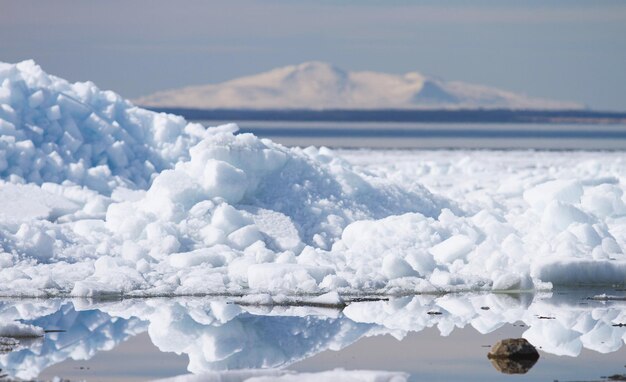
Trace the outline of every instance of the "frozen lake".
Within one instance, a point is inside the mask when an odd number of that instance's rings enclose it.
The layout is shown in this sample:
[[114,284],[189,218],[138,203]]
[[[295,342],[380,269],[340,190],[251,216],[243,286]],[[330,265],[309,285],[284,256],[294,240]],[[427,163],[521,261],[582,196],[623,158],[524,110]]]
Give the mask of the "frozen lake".
[[[226,298],[184,298],[127,300],[95,302],[83,299],[7,300],[0,302],[0,316],[4,322],[17,319],[60,333],[46,333],[44,339],[27,341],[13,351],[0,355],[0,367],[9,377],[48,380],[56,376],[72,380],[123,381],[144,381],[179,376],[177,381],[243,381],[252,376],[300,380],[308,376],[316,380],[357,380],[430,381],[434,380],[497,381],[508,379],[520,381],[597,381],[624,372],[624,344],[626,313],[624,301],[590,301],[600,290],[565,290],[552,294],[457,294],[441,296],[413,296],[350,303],[344,308],[300,306],[261,306],[239,305]],[[485,356],[492,345],[501,339],[525,337],[539,350],[540,359],[523,374],[509,375]],[[603,291],[622,296],[624,291]]]

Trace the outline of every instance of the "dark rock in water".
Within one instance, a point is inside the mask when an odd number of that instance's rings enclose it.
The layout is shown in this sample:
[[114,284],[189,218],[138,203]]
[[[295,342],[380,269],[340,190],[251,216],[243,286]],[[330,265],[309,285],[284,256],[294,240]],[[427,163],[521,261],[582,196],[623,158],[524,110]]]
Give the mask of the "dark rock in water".
[[500,358],[492,358],[491,362],[495,369],[504,374],[524,374],[528,372],[534,365],[537,361],[537,359],[522,359]]
[[498,342],[494,345],[488,355],[489,359],[496,358],[505,358],[528,359],[539,359],[539,354],[533,345],[523,338],[512,338],[510,339],[505,339]]
[[539,358],[539,354],[533,345],[529,343],[526,339],[520,338],[514,339],[505,339],[500,341],[494,345],[488,354],[488,358],[491,359],[493,366],[499,371],[506,374],[523,374],[532,368]]

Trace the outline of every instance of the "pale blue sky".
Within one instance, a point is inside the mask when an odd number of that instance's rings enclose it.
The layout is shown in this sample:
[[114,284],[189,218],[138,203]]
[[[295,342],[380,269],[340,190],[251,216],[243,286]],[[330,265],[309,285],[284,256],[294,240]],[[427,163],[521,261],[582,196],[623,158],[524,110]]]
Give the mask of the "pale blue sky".
[[114,90],[127,97],[134,97],[162,89],[221,81],[286,65],[312,60],[327,61],[348,70],[372,70],[399,73],[417,71],[442,78],[489,85],[534,96],[582,102],[598,110],[626,110],[626,1],[369,1],[232,1],[217,2],[194,0],[177,1],[141,0],[78,1],[0,0],[0,61],[12,62],[33,58],[49,72],[73,80],[92,80],[102,88]]

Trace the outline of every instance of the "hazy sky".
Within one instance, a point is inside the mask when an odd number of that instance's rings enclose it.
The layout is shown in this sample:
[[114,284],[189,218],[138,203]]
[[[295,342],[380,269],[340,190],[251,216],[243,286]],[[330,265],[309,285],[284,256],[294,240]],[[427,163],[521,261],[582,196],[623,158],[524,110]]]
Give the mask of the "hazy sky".
[[417,71],[447,79],[490,85],[534,96],[582,102],[596,109],[626,110],[626,1],[366,1],[213,1],[113,0],[102,1],[74,0],[47,1],[39,0],[0,0],[0,61],[14,62],[33,57],[48,72],[73,80],[92,80],[102,88],[114,90],[127,97],[134,97],[162,89],[221,81],[286,65],[312,60],[327,61],[348,70],[372,70],[399,73]]

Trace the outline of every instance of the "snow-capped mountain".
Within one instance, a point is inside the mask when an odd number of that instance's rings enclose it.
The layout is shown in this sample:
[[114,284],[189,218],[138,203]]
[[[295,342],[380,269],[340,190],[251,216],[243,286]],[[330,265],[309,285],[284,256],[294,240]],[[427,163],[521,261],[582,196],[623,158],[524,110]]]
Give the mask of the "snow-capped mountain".
[[450,82],[428,77],[416,72],[399,75],[368,71],[349,72],[324,62],[307,62],[303,64],[283,67],[255,75],[243,77],[221,83],[187,87],[159,92],[136,99],[137,104],[150,107],[177,107],[211,109],[442,109],[478,108],[493,109],[581,109],[584,105],[573,102],[565,102],[536,98],[484,86],[454,81]]

